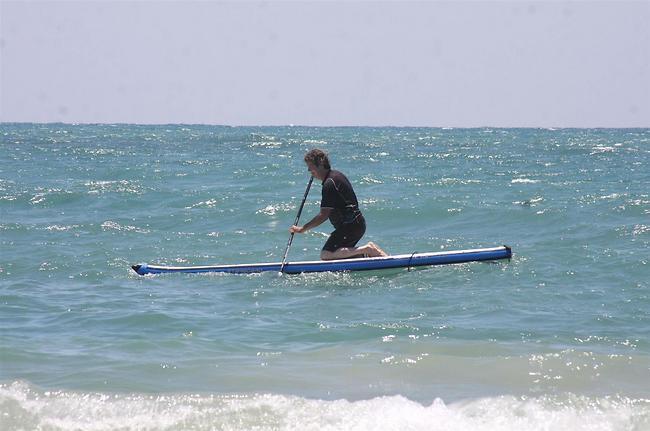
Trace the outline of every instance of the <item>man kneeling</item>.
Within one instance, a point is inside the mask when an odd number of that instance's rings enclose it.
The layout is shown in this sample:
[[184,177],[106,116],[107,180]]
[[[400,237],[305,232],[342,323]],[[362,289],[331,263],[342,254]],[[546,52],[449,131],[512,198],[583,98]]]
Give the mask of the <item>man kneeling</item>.
[[366,229],[365,220],[359,208],[356,196],[351,184],[345,175],[331,168],[327,154],[317,148],[306,153],[304,159],[312,176],[322,181],[322,198],[319,214],[302,226],[292,225],[289,230],[292,233],[303,233],[322,224],[325,220],[329,219],[335,229],[332,233],[322,249],[320,258],[324,260],[341,259],[356,257],[378,257],[387,255],[380,247],[373,242],[369,242],[365,245],[358,247],[356,245],[364,234]]

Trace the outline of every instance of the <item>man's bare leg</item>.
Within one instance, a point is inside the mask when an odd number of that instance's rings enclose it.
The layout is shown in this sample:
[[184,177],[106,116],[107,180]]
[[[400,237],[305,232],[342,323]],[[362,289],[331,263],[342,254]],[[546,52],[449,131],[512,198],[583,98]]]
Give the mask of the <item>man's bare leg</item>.
[[369,245],[377,251],[378,254],[379,252],[379,257],[385,257],[389,255],[375,243],[373,242],[369,242],[368,245]]
[[333,252],[325,250],[321,251],[321,259],[324,260],[343,259],[362,256],[375,257],[389,256],[382,249],[373,242],[369,242],[368,244],[358,247],[345,248],[340,248]]

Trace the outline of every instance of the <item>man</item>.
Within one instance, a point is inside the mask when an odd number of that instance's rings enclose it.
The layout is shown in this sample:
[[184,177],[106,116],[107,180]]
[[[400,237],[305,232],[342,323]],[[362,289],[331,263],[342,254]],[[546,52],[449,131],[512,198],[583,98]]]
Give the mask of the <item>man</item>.
[[341,172],[331,169],[327,154],[320,149],[313,149],[303,156],[309,171],[313,177],[322,181],[322,198],[319,214],[303,226],[292,225],[289,230],[292,233],[303,233],[322,224],[325,220],[329,219],[335,229],[332,233],[322,249],[320,256],[322,260],[340,259],[366,256],[371,257],[388,256],[385,252],[373,242],[368,242],[365,246],[355,247],[358,242],[364,234],[366,229],[365,220],[358,206],[358,202],[352,186],[346,177]]

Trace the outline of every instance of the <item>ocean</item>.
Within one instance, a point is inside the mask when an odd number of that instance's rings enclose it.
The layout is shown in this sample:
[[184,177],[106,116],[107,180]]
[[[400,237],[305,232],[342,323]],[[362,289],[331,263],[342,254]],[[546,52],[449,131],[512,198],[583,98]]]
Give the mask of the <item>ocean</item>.
[[[650,430],[650,129],[505,129],[249,127],[186,125],[2,124],[0,133],[0,430]],[[302,155],[316,146],[329,152],[333,167],[345,173],[355,187],[368,227],[365,237],[393,254],[490,247],[506,244],[514,249],[512,260],[431,267],[409,271],[289,275],[175,274],[139,276],[129,267],[140,262],[187,265],[280,262],[309,178]],[[288,260],[315,260],[332,227],[327,223],[294,239]],[[315,180],[300,221],[304,223],[318,212],[321,186]]]

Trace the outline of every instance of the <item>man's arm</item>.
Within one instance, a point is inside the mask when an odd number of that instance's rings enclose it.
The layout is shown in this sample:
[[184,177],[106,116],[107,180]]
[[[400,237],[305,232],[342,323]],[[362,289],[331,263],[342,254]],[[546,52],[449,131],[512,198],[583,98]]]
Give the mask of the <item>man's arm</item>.
[[328,219],[332,208],[325,208],[321,207],[320,212],[311,220],[303,226],[298,226],[294,225],[290,227],[289,231],[292,233],[303,233],[313,228],[318,226]]

